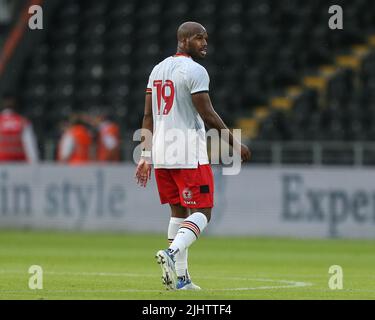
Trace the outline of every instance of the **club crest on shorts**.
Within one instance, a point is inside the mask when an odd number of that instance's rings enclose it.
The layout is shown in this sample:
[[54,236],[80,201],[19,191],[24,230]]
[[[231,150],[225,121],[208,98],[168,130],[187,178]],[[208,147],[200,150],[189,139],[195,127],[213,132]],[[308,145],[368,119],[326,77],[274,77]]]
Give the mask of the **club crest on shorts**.
[[189,200],[191,199],[193,194],[192,195],[192,191],[188,188],[186,188],[182,191],[182,195],[184,199],[185,200]]

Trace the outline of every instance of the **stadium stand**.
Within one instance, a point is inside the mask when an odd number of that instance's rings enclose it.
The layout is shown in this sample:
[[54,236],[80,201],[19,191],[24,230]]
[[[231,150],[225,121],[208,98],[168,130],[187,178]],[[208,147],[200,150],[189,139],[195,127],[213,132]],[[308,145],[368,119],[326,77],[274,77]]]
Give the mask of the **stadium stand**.
[[[243,128],[243,137],[253,146],[254,162],[269,162],[274,151],[270,142],[281,141],[372,141],[375,137],[375,45],[373,16],[375,4],[372,0],[310,1],[286,0],[281,1],[261,0],[247,1],[243,0],[221,1],[216,0],[179,2],[172,5],[166,1],[139,0],[113,1],[66,0],[60,2],[54,13],[46,38],[29,53],[29,59],[22,69],[17,92],[22,93],[23,112],[35,122],[40,138],[57,136],[57,124],[74,111],[88,111],[106,106],[122,124],[122,130],[129,135],[140,126],[146,81],[153,65],[176,50],[175,30],[182,21],[195,20],[205,25],[209,33],[209,58],[203,62],[210,74],[212,97],[216,109],[230,126]],[[312,162],[312,148],[294,148],[291,143],[290,151],[284,148],[279,155],[283,162]],[[344,7],[344,30],[330,30],[328,7],[334,4]],[[343,164],[352,163],[344,157]],[[375,153],[367,160],[372,163]],[[300,152],[302,157],[296,157],[296,152]]]

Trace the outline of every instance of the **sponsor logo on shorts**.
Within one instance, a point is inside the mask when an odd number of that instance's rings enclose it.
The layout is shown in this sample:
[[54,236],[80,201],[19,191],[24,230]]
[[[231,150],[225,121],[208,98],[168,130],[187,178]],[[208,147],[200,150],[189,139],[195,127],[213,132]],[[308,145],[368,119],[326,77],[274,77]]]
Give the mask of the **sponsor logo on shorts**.
[[196,201],[185,201],[183,202],[187,205],[196,205],[197,204]]

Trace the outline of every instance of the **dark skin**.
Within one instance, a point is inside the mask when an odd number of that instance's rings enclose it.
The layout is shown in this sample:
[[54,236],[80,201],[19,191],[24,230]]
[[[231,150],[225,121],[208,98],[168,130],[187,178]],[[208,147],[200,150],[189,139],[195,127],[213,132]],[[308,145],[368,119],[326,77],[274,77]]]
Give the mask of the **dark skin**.
[[[204,59],[207,53],[208,41],[208,35],[206,29],[198,23],[194,22],[186,22],[179,27],[177,33],[178,46],[177,47],[177,53],[185,54],[190,56],[194,59]],[[251,156],[250,151],[247,146],[235,142],[233,135],[220,117],[215,111],[213,107],[208,92],[202,92],[191,95],[194,106],[208,128],[213,128],[219,131],[224,130],[228,132],[229,136],[229,143],[232,147],[240,145],[239,153],[240,152],[242,161],[249,161]],[[193,208],[189,209],[178,204],[170,204],[172,217],[185,218],[195,212],[200,212],[206,215],[208,221],[210,221],[212,208]],[[148,181],[151,177],[151,164],[145,159],[141,159],[137,167],[136,174],[137,181],[141,186],[145,187]],[[144,115],[142,128],[153,131],[152,103],[150,94],[146,94]],[[146,144],[145,140],[143,147],[147,150],[151,150],[151,146]]]

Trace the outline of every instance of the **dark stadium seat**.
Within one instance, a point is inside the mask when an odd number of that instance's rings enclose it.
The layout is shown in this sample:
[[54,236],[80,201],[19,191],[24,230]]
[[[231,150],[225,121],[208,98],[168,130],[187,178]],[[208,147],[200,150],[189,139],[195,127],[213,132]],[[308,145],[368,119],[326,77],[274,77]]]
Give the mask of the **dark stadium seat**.
[[[258,106],[267,104],[275,93],[283,92],[288,87],[298,85],[303,77],[315,72],[321,65],[334,65],[336,55],[349,49],[354,44],[362,43],[373,31],[373,20],[374,2],[370,0],[349,1],[343,0],[336,3],[345,5],[345,29],[340,31],[332,31],[327,27],[329,2],[324,0],[308,1],[289,0],[277,1],[270,0],[194,1],[183,2],[120,0],[106,1],[66,0],[55,12],[45,40],[30,53],[29,61],[25,64],[19,87],[24,107],[35,106],[35,110],[28,113],[42,124],[40,131],[58,130],[49,119],[59,122],[76,108],[89,108],[94,105],[107,105],[121,120],[128,133],[141,125],[145,88],[151,68],[162,59],[176,52],[176,29],[181,22],[188,20],[196,20],[206,25],[209,35],[209,56],[203,63],[207,68],[211,78],[212,99],[218,112],[227,123],[235,123],[236,118],[248,115]],[[359,69],[354,71],[343,67],[327,81],[326,102],[322,105],[315,88],[304,88],[287,115],[279,111],[272,111],[260,126],[258,140],[370,140],[375,138],[375,53],[366,57]],[[55,114],[50,110],[52,106],[60,110]],[[39,121],[44,113],[47,121]]]

